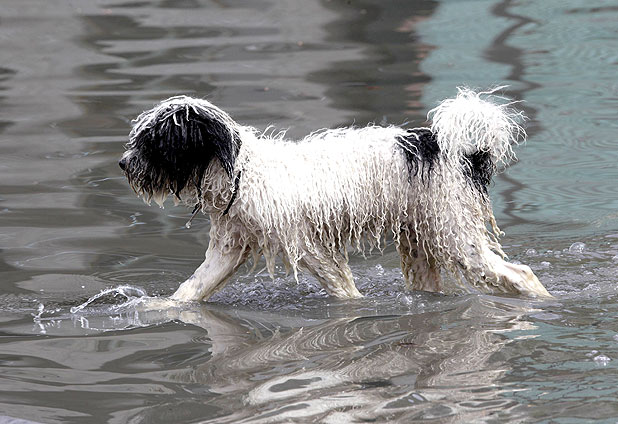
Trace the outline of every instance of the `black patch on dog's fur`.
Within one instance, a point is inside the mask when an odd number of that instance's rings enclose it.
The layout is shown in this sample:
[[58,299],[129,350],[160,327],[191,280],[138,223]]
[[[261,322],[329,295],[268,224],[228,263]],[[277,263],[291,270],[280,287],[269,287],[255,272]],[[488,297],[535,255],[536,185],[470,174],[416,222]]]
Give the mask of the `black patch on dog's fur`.
[[497,170],[491,159],[489,152],[479,151],[470,155],[466,155],[463,161],[463,166],[464,174],[470,181],[481,193],[488,194],[488,190],[491,179]]
[[[430,177],[433,168],[439,157],[440,151],[436,135],[432,133],[429,129],[420,128],[409,130],[406,136],[398,138],[397,141],[405,154],[410,173],[410,177],[415,177],[420,174],[422,181]],[[495,165],[491,159],[489,152],[478,151],[470,155],[465,155],[462,159],[462,163],[464,174],[472,185],[482,193],[487,194],[491,179],[496,171]]]
[[420,174],[422,180],[429,177],[434,165],[438,159],[440,151],[436,136],[428,129],[422,128],[408,130],[408,135],[398,138],[397,141],[405,155],[410,173],[410,178],[414,177]]
[[236,158],[241,144],[238,134],[234,133],[226,124],[209,115],[199,108],[181,104],[173,104],[166,110],[159,113],[152,119],[152,123],[133,136],[128,147],[136,151],[124,165],[124,170],[132,186],[137,187],[150,196],[155,192],[168,188],[179,198],[182,190],[191,182],[198,192],[203,175],[213,158],[217,158],[226,173],[231,179]]

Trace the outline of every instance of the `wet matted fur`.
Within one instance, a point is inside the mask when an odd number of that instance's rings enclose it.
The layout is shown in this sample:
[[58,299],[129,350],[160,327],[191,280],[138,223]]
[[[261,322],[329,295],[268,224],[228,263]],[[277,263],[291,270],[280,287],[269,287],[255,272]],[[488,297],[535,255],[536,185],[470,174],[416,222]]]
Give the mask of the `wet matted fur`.
[[515,158],[511,147],[526,138],[519,121],[524,117],[509,103],[489,92],[476,92],[462,87],[455,98],[445,100],[429,113],[432,127],[406,129],[395,126],[352,127],[317,131],[299,141],[285,140],[285,133],[267,134],[235,122],[227,113],[205,100],[181,96],[169,98],[135,119],[127,149],[119,163],[136,194],[161,205],[169,195],[177,202],[194,205],[211,218],[210,241],[204,263],[171,297],[178,300],[204,300],[216,292],[248,257],[264,257],[272,275],[277,256],[297,275],[299,268],[310,271],[330,294],[342,298],[360,297],[348,265],[348,250],[364,251],[383,247],[386,237],[392,237],[399,251],[404,279],[412,289],[442,291],[442,279],[447,276],[463,287],[474,287],[487,293],[513,293],[534,296],[550,296],[527,266],[507,263],[498,240],[499,234],[487,190],[492,176]]

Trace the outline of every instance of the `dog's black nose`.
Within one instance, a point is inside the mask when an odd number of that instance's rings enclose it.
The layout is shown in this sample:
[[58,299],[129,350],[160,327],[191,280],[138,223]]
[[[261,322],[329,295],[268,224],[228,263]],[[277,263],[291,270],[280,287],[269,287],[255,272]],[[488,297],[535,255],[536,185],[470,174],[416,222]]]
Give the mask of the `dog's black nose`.
[[126,158],[122,158],[118,163],[119,167],[124,171],[126,166]]

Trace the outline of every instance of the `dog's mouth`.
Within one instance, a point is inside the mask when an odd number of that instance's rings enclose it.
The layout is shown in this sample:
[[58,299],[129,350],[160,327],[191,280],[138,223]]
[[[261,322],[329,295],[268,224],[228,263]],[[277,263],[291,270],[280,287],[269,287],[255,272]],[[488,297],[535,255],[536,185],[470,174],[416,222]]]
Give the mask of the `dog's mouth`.
[[127,153],[119,160],[118,165],[127,179],[129,185],[136,195],[149,205],[154,201],[159,207],[163,208],[165,201],[169,198],[173,199],[174,205],[184,204],[192,206],[196,198],[199,198],[199,192],[192,180],[188,180],[190,184],[182,184],[182,190],[175,192],[173,188],[175,181],[169,177],[167,173],[151,166],[150,162],[145,161],[138,157]]
[[169,187],[164,187],[161,181],[155,182],[154,176],[146,172],[146,168],[135,163],[135,157],[130,154],[127,150],[118,163],[119,166],[126,178],[132,190],[148,204],[153,200],[161,207],[163,207],[163,203],[170,193]]

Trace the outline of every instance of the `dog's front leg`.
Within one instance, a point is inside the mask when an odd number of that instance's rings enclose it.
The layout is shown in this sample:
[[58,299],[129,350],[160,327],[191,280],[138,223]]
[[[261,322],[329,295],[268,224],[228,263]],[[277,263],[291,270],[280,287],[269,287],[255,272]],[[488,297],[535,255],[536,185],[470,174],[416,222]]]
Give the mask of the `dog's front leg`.
[[247,253],[241,248],[232,248],[224,252],[217,246],[211,243],[206,253],[205,260],[196,270],[190,278],[183,282],[171,297],[171,299],[179,301],[197,301],[206,300],[213,294],[224,286],[227,280],[238,268],[246,259]]

